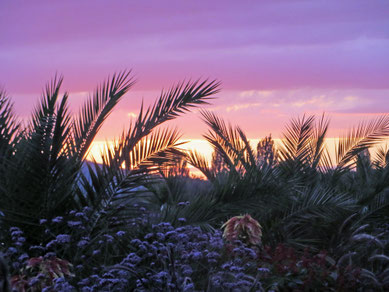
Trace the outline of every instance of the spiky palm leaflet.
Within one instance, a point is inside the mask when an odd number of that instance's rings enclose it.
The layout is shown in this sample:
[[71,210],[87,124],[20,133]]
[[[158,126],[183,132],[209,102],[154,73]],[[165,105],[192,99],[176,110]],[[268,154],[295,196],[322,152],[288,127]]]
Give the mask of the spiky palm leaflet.
[[177,149],[179,136],[177,131],[166,130],[153,132],[154,128],[197,105],[205,104],[207,99],[217,91],[218,82],[210,81],[181,83],[162,95],[153,106],[144,111],[143,106],[136,122],[116,141],[113,150],[108,146],[102,155],[103,165],[86,163],[86,158],[92,142],[105,120],[124,95],[135,84],[128,70],[115,75],[97,88],[92,96],[85,103],[77,117],[72,118],[68,106],[68,94],[64,93],[61,100],[59,96],[63,78],[57,76],[46,88],[41,101],[37,107],[28,125],[17,133],[18,125],[8,100],[2,97],[1,110],[2,150],[13,155],[2,156],[1,173],[5,174],[1,179],[0,210],[5,215],[1,222],[4,227],[14,225],[24,227],[28,226],[28,237],[38,241],[43,240],[39,219],[44,218],[49,219],[65,213],[71,209],[80,209],[86,206],[93,208],[96,213],[96,226],[102,223],[101,215],[104,210],[112,207],[112,201],[140,184],[142,175],[155,169],[154,162],[167,163],[172,155],[182,153]]

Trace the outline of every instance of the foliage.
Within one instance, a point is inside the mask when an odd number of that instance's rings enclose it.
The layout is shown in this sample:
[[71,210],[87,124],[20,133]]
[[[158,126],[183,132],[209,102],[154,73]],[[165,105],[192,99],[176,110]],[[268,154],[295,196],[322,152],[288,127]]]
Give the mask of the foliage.
[[71,116],[68,105],[68,95],[65,91],[60,100],[60,94],[63,77],[56,77],[46,87],[41,100],[27,125],[22,127],[13,113],[10,101],[2,92],[0,96],[0,111],[1,129],[0,144],[2,156],[0,167],[0,214],[5,214],[1,219],[3,227],[17,226],[22,227],[28,226],[25,230],[28,240],[38,244],[45,239],[44,230],[39,223],[40,218],[50,219],[63,215],[71,209],[91,208],[94,213],[96,228],[103,228],[104,224],[101,220],[101,212],[109,212],[110,216],[123,217],[128,216],[128,210],[119,213],[115,207],[118,201],[123,200],[125,196],[133,196],[134,189],[140,185],[145,176],[157,172],[159,165],[168,163],[172,156],[183,155],[177,147],[179,135],[175,130],[159,130],[155,128],[164,122],[172,119],[198,105],[205,104],[208,98],[217,92],[218,83],[203,81],[180,83],[162,94],[153,105],[147,108],[141,107],[138,117],[114,144],[113,149],[107,146],[102,156],[103,164],[87,163],[86,158],[92,142],[107,117],[134,83],[128,71],[117,74],[100,85],[85,103],[76,117]]
[[[102,163],[86,160],[91,143],[110,113],[134,83],[128,71],[115,75],[98,87],[76,116],[70,114],[67,92],[60,97],[62,78],[56,77],[46,88],[40,103],[27,124],[20,122],[13,112],[11,101],[2,90],[0,98],[0,249],[9,265],[13,285],[20,291],[240,291],[308,291],[312,290],[341,291],[370,290],[384,291],[389,289],[389,236],[387,223],[389,218],[389,153],[387,148],[380,148],[374,157],[368,150],[388,138],[389,132],[389,115],[384,116],[354,128],[338,141],[335,147],[336,158],[330,157],[326,142],[329,120],[325,117],[304,116],[293,120],[287,125],[282,143],[277,148],[270,135],[253,147],[242,129],[230,125],[212,112],[201,111],[209,130],[204,136],[214,148],[213,164],[209,164],[200,153],[180,151],[179,134],[176,130],[158,128],[161,124],[205,102],[218,91],[218,83],[205,81],[181,83],[162,93],[153,106],[141,108],[138,116],[111,146],[107,145],[101,155]],[[192,179],[188,172],[187,164],[197,167],[208,180]]]
[[[9,247],[5,252],[6,258],[11,262],[14,258],[12,286],[20,291],[51,291],[219,291],[227,291],[235,289],[242,291],[283,291],[287,289],[297,291],[305,290],[354,291],[361,287],[377,290],[385,290],[389,284],[384,278],[385,272],[377,272],[361,267],[361,262],[350,262],[352,247],[345,245],[345,255],[337,261],[331,257],[327,251],[316,252],[307,248],[303,252],[283,244],[272,247],[266,245],[261,249],[247,245],[237,239],[232,246],[229,241],[224,240],[221,231],[205,232],[198,227],[185,225],[185,219],[180,220],[182,226],[174,227],[169,223],[152,224],[152,214],[137,217],[138,224],[137,235],[118,232],[116,238],[111,238],[105,234],[94,244],[92,240],[86,240],[82,233],[88,230],[87,220],[80,225],[76,224],[78,231],[67,237],[51,230],[52,235],[56,240],[55,244],[49,244],[45,247],[27,246],[23,240],[23,232],[15,227],[8,233],[14,240],[14,246]],[[84,252],[73,254],[73,265],[55,256],[62,250],[75,250],[74,244]],[[114,257],[110,265],[102,258],[117,248],[114,244],[125,245],[124,253]],[[369,256],[369,262],[377,261],[385,265],[386,256],[379,254]],[[88,244],[94,245],[95,250],[92,254],[84,253]],[[57,218],[53,223],[53,227],[62,220]],[[356,240],[362,240],[361,235]]]

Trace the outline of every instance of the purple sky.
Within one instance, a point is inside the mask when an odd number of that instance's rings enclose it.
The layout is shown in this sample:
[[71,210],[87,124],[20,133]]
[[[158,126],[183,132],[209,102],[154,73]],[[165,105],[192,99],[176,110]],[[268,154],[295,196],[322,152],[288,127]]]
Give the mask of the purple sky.
[[[65,76],[64,87],[70,94],[74,110],[97,84],[115,71],[132,68],[138,82],[112,115],[98,137],[101,141],[119,135],[123,126],[128,125],[130,117],[137,113],[142,97],[150,104],[159,94],[160,90],[184,79],[203,77],[223,81],[222,91],[208,108],[215,111],[234,124],[239,124],[251,138],[258,138],[272,132],[277,138],[290,118],[306,113],[328,113],[332,121],[332,135],[336,135],[362,119],[389,112],[389,1],[380,0],[320,1],[135,1],[96,0],[33,1],[1,0],[0,8],[0,86],[4,87],[13,99],[19,116],[27,116],[37,101],[44,85],[57,71]],[[206,129],[196,114],[191,114],[175,123],[188,138],[200,138]]]

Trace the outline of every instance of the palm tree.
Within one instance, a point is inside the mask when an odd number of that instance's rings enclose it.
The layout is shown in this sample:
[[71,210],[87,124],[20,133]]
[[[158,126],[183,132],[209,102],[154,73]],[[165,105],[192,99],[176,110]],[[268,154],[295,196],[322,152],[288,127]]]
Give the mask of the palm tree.
[[11,101],[4,92],[0,93],[0,213],[1,227],[20,226],[27,232],[28,240],[40,242],[44,241],[43,227],[38,223],[41,218],[49,219],[66,214],[70,209],[80,209],[87,206],[96,213],[94,225],[97,229],[109,215],[121,216],[115,208],[115,201],[131,196],[135,187],[142,183],[143,176],[157,171],[159,165],[168,163],[173,156],[182,155],[178,147],[179,133],[175,130],[160,130],[156,128],[166,121],[173,119],[199,105],[206,104],[208,99],[218,91],[219,82],[213,81],[200,81],[181,83],[162,93],[155,103],[147,109],[142,105],[137,119],[122,134],[114,143],[114,147],[107,146],[102,155],[102,164],[87,162],[88,151],[96,135],[106,119],[115,107],[135,83],[128,70],[113,76],[98,86],[90,98],[86,101],[77,115],[73,117],[68,108],[68,93],[60,94],[63,78],[56,76],[46,87],[40,102],[27,125],[18,122],[13,111]]
[[217,216],[224,219],[248,213],[258,220],[264,229],[264,243],[287,242],[299,247],[333,248],[339,240],[334,232],[346,219],[355,213],[357,224],[349,227],[356,229],[364,224],[374,222],[379,225],[385,222],[389,206],[388,192],[389,188],[387,156],[387,152],[381,150],[376,160],[372,164],[366,154],[368,149],[385,140],[389,135],[389,116],[385,115],[368,123],[362,123],[337,142],[336,149],[336,159],[330,157],[325,141],[330,121],[323,115],[318,119],[312,116],[293,119],[287,127],[281,145],[277,151],[276,164],[260,163],[254,158],[262,153],[255,153],[243,131],[238,127],[227,126],[223,120],[212,113],[203,111],[203,118],[210,129],[204,137],[209,141],[222,164],[227,167],[228,172],[218,172],[208,165],[206,160],[196,152],[191,152],[188,156],[189,163],[201,170],[212,184],[207,195],[209,201],[214,202]]

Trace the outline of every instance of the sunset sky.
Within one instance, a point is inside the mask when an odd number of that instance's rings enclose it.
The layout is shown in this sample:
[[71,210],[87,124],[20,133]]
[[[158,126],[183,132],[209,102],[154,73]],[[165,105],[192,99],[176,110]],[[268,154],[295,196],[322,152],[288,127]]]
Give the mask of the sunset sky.
[[[320,114],[325,111],[332,120],[330,136],[337,136],[359,121],[389,112],[389,1],[380,0],[322,1],[181,1],[140,1],[96,0],[36,1],[1,0],[0,8],[0,84],[13,99],[19,117],[27,117],[37,102],[44,85],[57,72],[65,76],[64,88],[69,92],[73,111],[77,112],[78,107],[98,83],[114,72],[125,69],[132,69],[137,83],[112,114],[97,137],[98,141],[109,140],[119,135],[121,131],[137,113],[142,99],[149,105],[157,98],[161,91],[182,80],[202,78],[216,79],[222,81],[222,90],[207,108],[214,111],[233,124],[239,124],[253,140],[271,133],[278,138],[289,119],[304,114]],[[169,124],[180,129],[185,139],[201,139],[206,127],[196,112]]]

